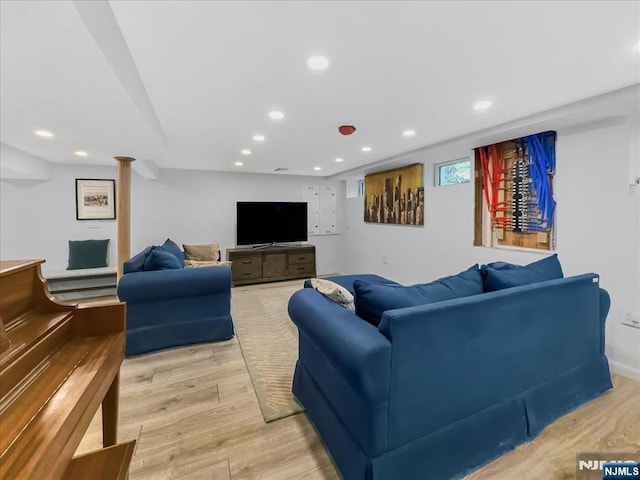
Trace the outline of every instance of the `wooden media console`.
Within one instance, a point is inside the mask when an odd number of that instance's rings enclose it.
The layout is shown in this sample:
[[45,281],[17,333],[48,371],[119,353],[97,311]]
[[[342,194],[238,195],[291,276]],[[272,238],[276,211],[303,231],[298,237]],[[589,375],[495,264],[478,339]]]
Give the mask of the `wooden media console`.
[[300,246],[279,246],[260,248],[236,248],[227,250],[227,260],[232,261],[232,282],[234,286],[302,278],[311,278],[316,276],[316,268],[315,245],[302,245]]

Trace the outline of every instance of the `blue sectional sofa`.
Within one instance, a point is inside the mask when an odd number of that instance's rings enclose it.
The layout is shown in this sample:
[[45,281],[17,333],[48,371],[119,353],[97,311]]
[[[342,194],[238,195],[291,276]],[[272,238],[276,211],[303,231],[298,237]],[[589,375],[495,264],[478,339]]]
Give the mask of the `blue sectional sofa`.
[[[599,288],[599,277],[593,273],[567,278],[556,278],[488,292],[482,287],[479,293],[453,298],[447,292],[461,285],[423,292],[432,302],[384,311],[377,327],[309,287],[294,293],[289,303],[289,314],[299,331],[299,354],[293,382],[293,393],[306,410],[344,480],[405,480],[458,478],[536,436],[555,419],[612,387],[604,345],[605,320],[611,303],[607,292]],[[357,276],[331,278],[355,294],[356,313],[371,305],[371,293],[392,296],[404,287],[383,278],[369,275],[362,279]],[[484,271],[480,281],[496,281]],[[507,264],[495,264],[496,270],[507,268]],[[465,275],[475,275],[471,268]]]
[[144,270],[145,259],[149,258],[150,252],[157,250],[149,247],[125,263],[124,274],[119,281],[117,291],[119,299],[127,303],[126,356],[132,356],[178,346],[225,340],[233,338],[233,325],[230,311],[231,291],[231,271],[229,266],[195,268],[167,267],[173,261],[162,253],[158,263],[168,268],[154,270]]

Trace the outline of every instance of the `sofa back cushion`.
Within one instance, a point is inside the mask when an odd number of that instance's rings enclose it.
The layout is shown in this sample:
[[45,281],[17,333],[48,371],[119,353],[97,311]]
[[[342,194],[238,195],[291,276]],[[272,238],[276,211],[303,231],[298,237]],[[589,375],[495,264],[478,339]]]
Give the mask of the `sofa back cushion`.
[[383,313],[388,310],[415,306],[479,294],[483,293],[482,277],[477,264],[467,270],[456,275],[441,278],[433,282],[408,286],[370,283],[362,280],[355,280],[353,284],[355,292],[355,304],[356,312],[360,317],[377,326],[380,322]]
[[157,270],[180,269],[182,268],[179,261],[174,254],[163,248],[159,247],[153,247],[149,253],[144,263],[144,270],[147,271]]
[[550,280],[563,278],[563,272],[559,261],[556,254],[524,266],[516,265],[504,262],[497,262],[482,266],[483,284],[484,291],[488,292]]

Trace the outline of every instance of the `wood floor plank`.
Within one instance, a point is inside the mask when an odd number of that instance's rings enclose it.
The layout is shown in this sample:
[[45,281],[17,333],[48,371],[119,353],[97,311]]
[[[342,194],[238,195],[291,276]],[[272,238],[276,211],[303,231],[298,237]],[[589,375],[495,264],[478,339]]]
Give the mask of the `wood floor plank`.
[[[291,416],[268,424],[264,422],[238,342],[234,337],[231,341],[180,348],[124,360],[121,375],[120,440],[138,439],[130,471],[132,480],[258,480],[335,480],[339,478],[328,455],[304,413]],[[611,451],[640,450],[640,383],[613,375],[615,388],[555,422],[531,442],[523,445],[479,470],[466,476],[465,480],[489,480],[536,479],[563,480],[575,477],[575,457],[578,452],[607,450]],[[78,452],[100,448],[101,428],[98,416],[91,424]]]
[[171,472],[172,480],[231,480],[229,465],[227,460],[212,464],[205,459],[204,461],[187,463]]
[[[244,480],[263,479],[267,480],[294,479],[305,477],[323,479],[337,479],[338,477],[324,448],[312,427],[304,415],[294,415],[265,425],[262,431],[262,435],[253,437],[247,440],[242,449],[230,452],[229,461],[233,480]],[[323,468],[329,464],[331,468]]]
[[133,369],[129,370],[125,376],[121,376],[120,380],[120,384],[121,388],[125,387],[129,385],[140,384],[147,384],[152,382],[155,371],[155,368],[140,368],[135,370]]
[[181,468],[183,464],[187,464],[205,459],[212,462],[217,462],[227,459],[231,450],[242,450],[242,446],[251,438],[259,433],[264,424],[257,401],[252,398],[237,398],[235,402],[226,402],[199,412],[191,411],[180,417],[174,417],[161,424],[157,422],[149,427],[145,425],[140,436],[137,454],[132,464],[132,470],[139,474],[143,472],[147,474],[146,478],[154,478],[160,472]]
[[161,371],[168,368],[173,368],[179,365],[187,365],[199,360],[202,360],[213,357],[213,352],[215,344],[208,343],[191,346],[175,348],[153,353],[126,359],[127,369],[131,366],[135,368],[146,366],[152,366]]
[[252,385],[249,374],[245,371],[245,372],[226,378],[219,380],[218,385],[218,394],[220,403],[229,402],[235,402],[238,397],[247,398],[255,401],[256,406],[260,407]]
[[182,379],[172,383],[156,383],[137,385],[121,390],[120,403],[120,422],[124,425],[141,423],[147,427],[175,422],[179,422],[183,417],[204,412],[219,404],[217,390],[217,381],[206,374],[196,378]]

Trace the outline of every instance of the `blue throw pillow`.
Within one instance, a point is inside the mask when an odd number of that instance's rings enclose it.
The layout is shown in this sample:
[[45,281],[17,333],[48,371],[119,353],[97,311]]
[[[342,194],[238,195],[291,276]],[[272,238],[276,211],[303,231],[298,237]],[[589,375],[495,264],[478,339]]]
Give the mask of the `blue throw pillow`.
[[382,284],[378,284],[359,280],[353,282],[355,293],[355,305],[358,316],[377,326],[380,322],[384,311],[414,306],[474,295],[483,293],[482,284],[482,277],[477,264],[467,270],[456,275],[445,277],[430,283],[409,286]]
[[185,260],[184,254],[176,243],[171,240],[167,238],[163,244],[160,248],[170,252],[177,258],[180,264],[181,268],[184,268],[185,264],[184,263],[184,258]]
[[154,247],[149,246],[131,258],[123,264],[123,274],[135,272],[139,272],[144,270],[144,264],[146,260],[149,253]]
[[563,274],[561,266],[556,254],[524,266],[516,265],[504,262],[497,262],[483,266],[483,277],[484,291],[488,292],[555,279],[563,278]]
[[107,258],[109,239],[95,240],[69,241],[69,245],[68,270],[107,267]]
[[174,269],[181,269],[180,263],[175,255],[164,249],[159,247],[153,247],[149,253],[144,263],[144,270],[146,271]]

